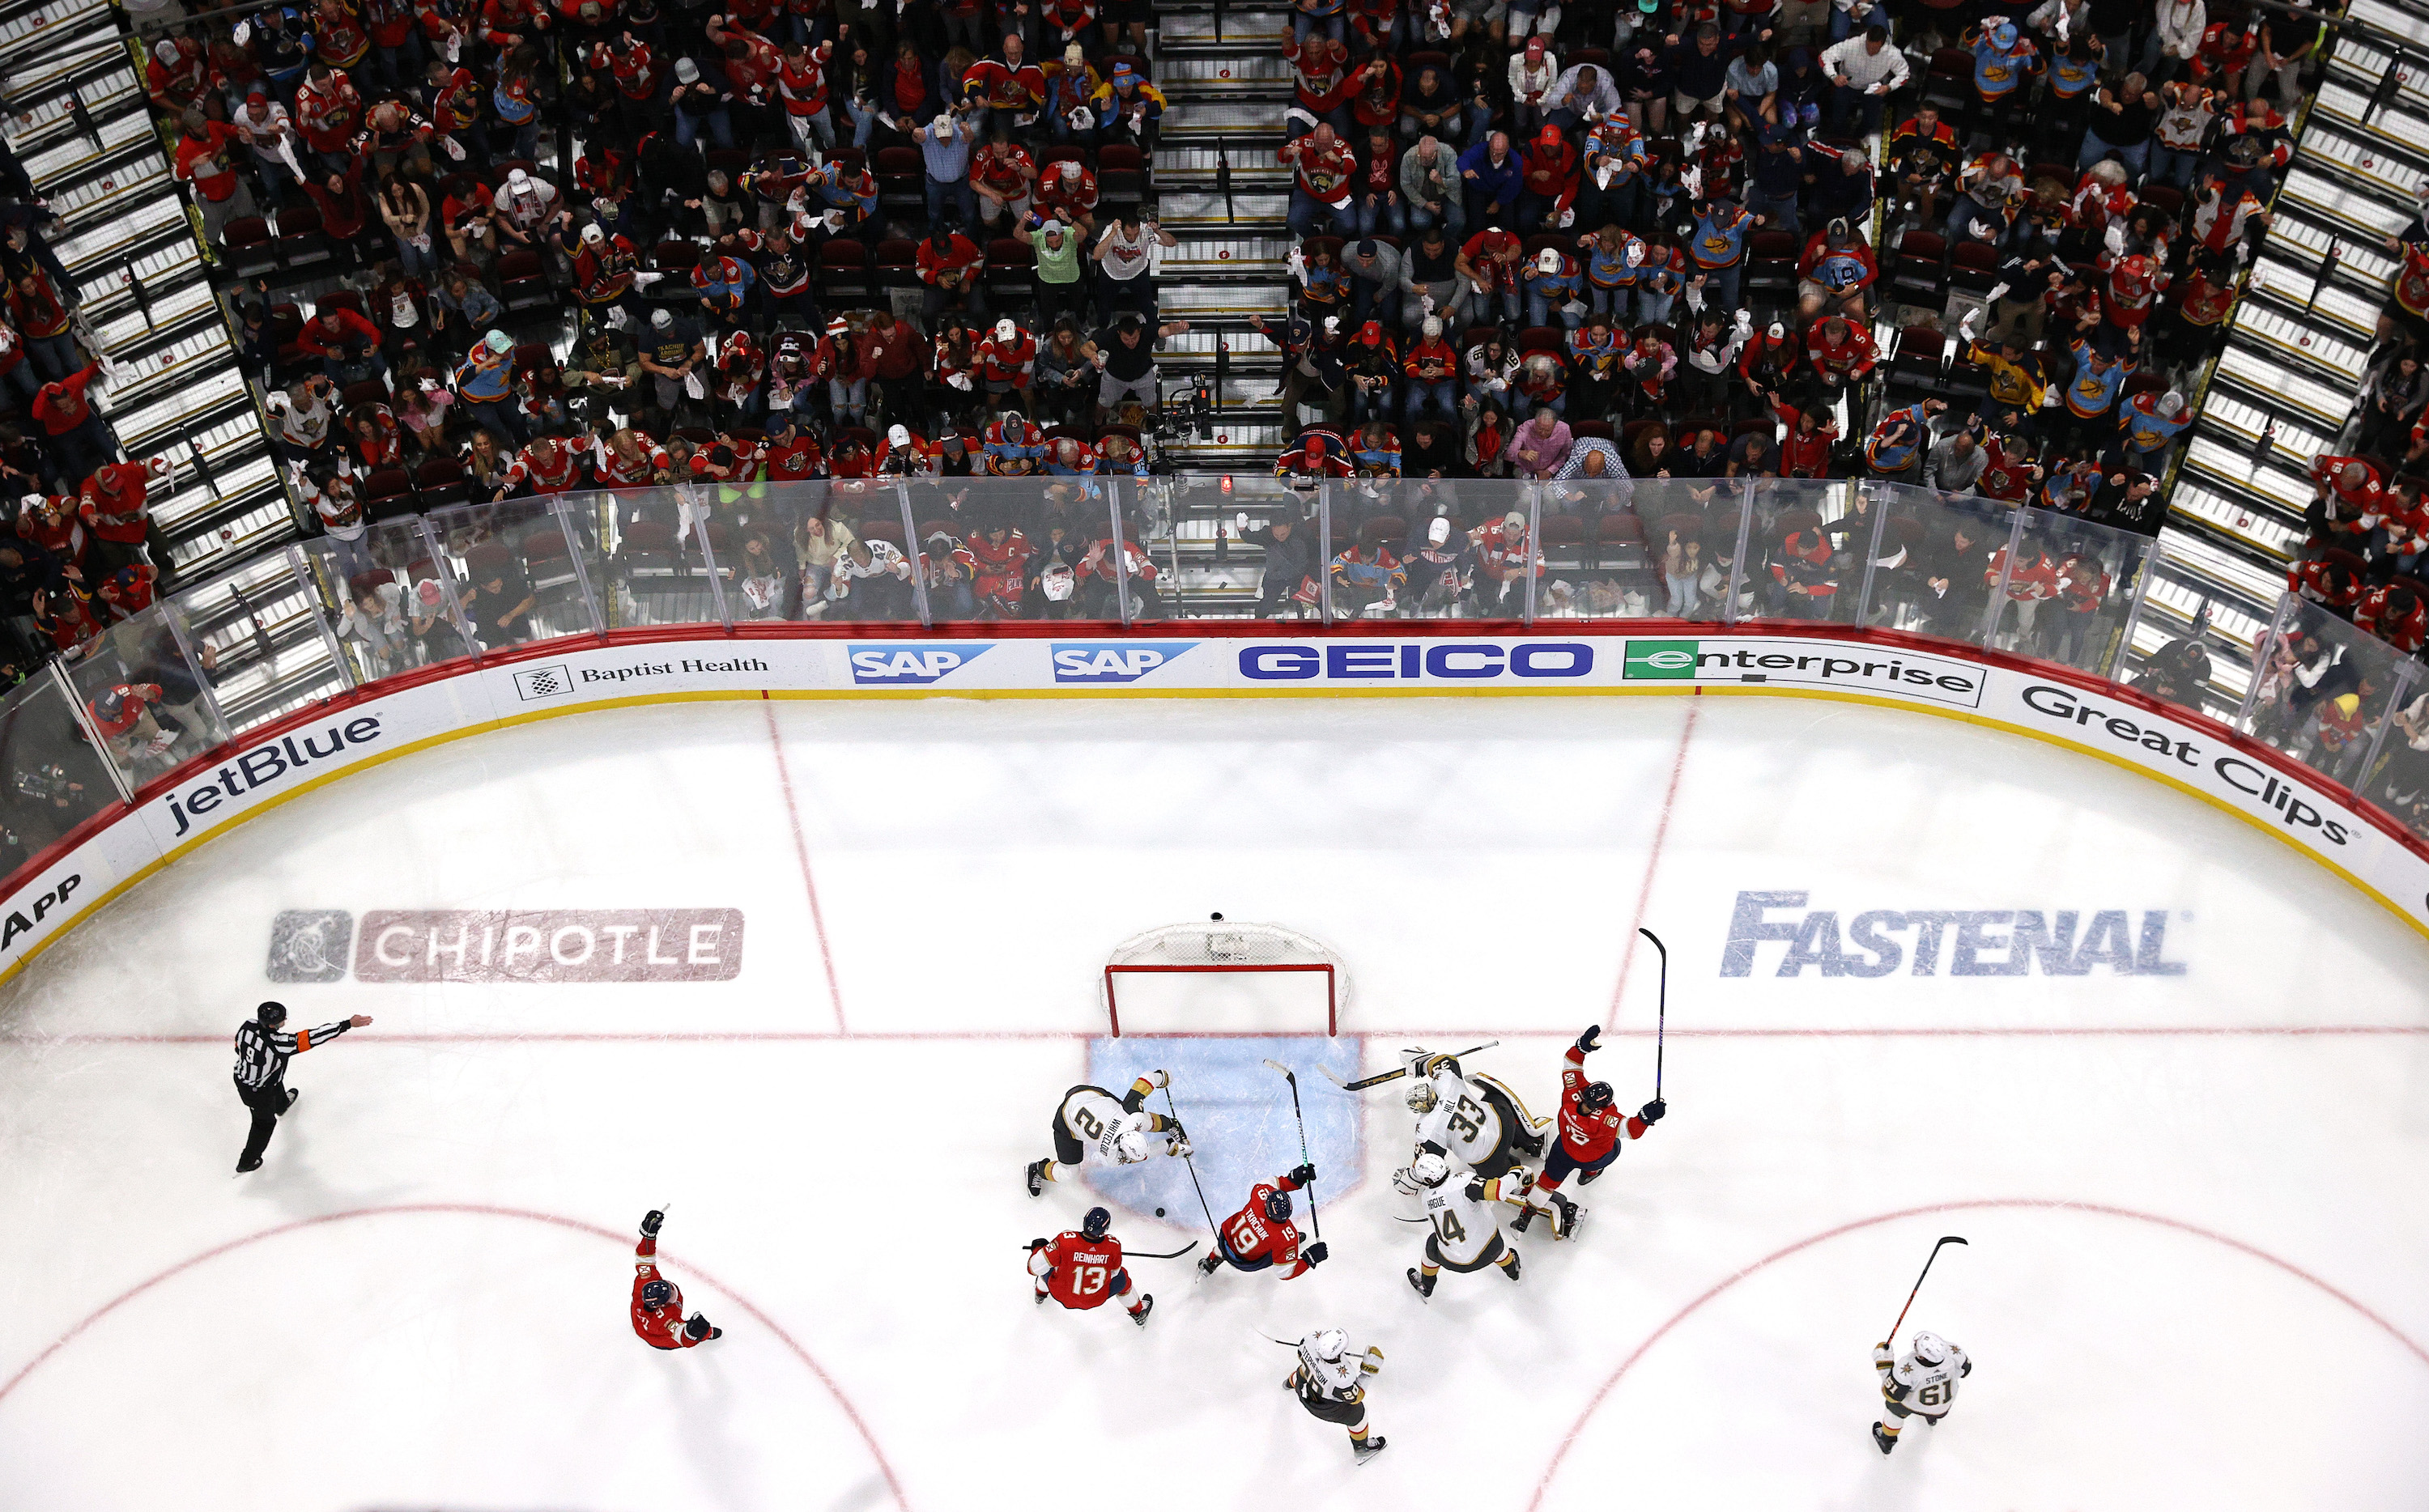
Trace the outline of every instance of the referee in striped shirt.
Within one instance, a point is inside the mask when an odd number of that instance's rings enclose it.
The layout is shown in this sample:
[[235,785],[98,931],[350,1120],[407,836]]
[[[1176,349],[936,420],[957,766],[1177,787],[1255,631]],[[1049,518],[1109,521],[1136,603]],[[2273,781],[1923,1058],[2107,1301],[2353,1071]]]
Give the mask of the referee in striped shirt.
[[251,1110],[251,1131],[236,1171],[242,1175],[258,1169],[278,1118],[292,1107],[300,1092],[283,1085],[289,1059],[337,1037],[351,1027],[367,1027],[372,1020],[364,1014],[294,1034],[282,1031],[288,1010],[275,1001],[260,1003],[256,1018],[241,1025],[236,1034],[234,1081],[241,1102]]

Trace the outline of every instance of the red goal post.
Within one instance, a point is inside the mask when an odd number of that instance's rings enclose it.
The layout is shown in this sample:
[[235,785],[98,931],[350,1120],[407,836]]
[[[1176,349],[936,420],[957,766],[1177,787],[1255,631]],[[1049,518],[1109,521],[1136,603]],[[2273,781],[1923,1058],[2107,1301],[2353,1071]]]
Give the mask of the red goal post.
[[1320,999],[1325,1036],[1335,1036],[1350,995],[1347,969],[1336,952],[1307,934],[1273,924],[1224,921],[1218,916],[1206,922],[1167,926],[1136,935],[1115,947],[1102,973],[1102,994],[1112,1035],[1121,1037],[1126,978],[1160,978],[1156,1004],[1141,1005],[1143,981],[1130,980],[1128,994],[1137,1032],[1154,1032],[1139,1024],[1157,1011],[1177,1004],[1184,1015],[1198,1009],[1221,1022],[1188,1020],[1185,1031],[1313,1032],[1306,1023]]

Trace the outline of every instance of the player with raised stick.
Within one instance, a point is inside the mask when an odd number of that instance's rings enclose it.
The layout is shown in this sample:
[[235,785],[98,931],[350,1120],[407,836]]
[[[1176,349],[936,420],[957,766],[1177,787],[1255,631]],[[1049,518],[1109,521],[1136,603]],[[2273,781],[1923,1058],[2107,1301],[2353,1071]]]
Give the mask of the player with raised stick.
[[1915,1417],[1934,1426],[1951,1411],[1959,1380],[1971,1372],[1971,1361],[1962,1350],[1928,1332],[1918,1332],[1904,1358],[1895,1357],[1888,1340],[1875,1344],[1872,1355],[1885,1401],[1871,1433],[1884,1456],[1892,1453],[1905,1421]]
[[[1087,1210],[1081,1230],[1064,1232],[1051,1241],[1039,1239],[1030,1241],[1028,1268],[1034,1280],[1035,1301],[1040,1307],[1050,1297],[1068,1310],[1091,1310],[1112,1298],[1128,1296],[1133,1283],[1123,1264],[1123,1247],[1110,1233],[1111,1213],[1101,1206]],[[1143,1328],[1154,1303],[1151,1295],[1143,1292],[1124,1305],[1132,1322]]]
[[1052,1125],[1054,1156],[1031,1162],[1026,1171],[1027,1191],[1034,1198],[1065,1170],[1078,1170],[1092,1154],[1099,1164],[1124,1165],[1141,1163],[1159,1151],[1172,1158],[1185,1158],[1192,1152],[1179,1121],[1147,1111],[1143,1103],[1155,1089],[1168,1087],[1168,1074],[1159,1068],[1136,1078],[1126,1095],[1117,1099],[1104,1088],[1084,1084],[1071,1088],[1059,1105]]
[[1585,1057],[1598,1048],[1599,1025],[1592,1025],[1567,1051],[1562,1075],[1562,1104],[1558,1119],[1559,1139],[1546,1155],[1544,1170],[1528,1197],[1528,1208],[1512,1223],[1512,1230],[1524,1233],[1537,1211],[1554,1212],[1558,1236],[1572,1237],[1583,1211],[1559,1190],[1573,1172],[1581,1186],[1592,1184],[1623,1148],[1622,1139],[1639,1139],[1666,1113],[1666,1104],[1658,1096],[1625,1120],[1615,1110],[1613,1091],[1607,1082],[1586,1080]]
[[688,1349],[721,1337],[722,1330],[710,1324],[702,1313],[695,1312],[686,1321],[679,1287],[660,1274],[656,1263],[656,1240],[665,1217],[663,1210],[652,1209],[643,1218],[636,1256],[636,1274],[631,1301],[631,1320],[635,1332],[653,1348],[664,1351]]
[[1295,1392],[1308,1412],[1321,1421],[1341,1424],[1347,1430],[1356,1464],[1363,1466],[1386,1448],[1387,1438],[1370,1434],[1363,1402],[1365,1378],[1380,1373],[1383,1353],[1373,1345],[1352,1354],[1345,1331],[1335,1328],[1310,1333],[1297,1345],[1298,1363],[1282,1385]]
[[1301,1237],[1294,1221],[1291,1192],[1307,1188],[1316,1178],[1314,1165],[1303,1163],[1287,1174],[1253,1186],[1245,1206],[1216,1227],[1214,1250],[1197,1263],[1201,1275],[1210,1275],[1226,1263],[1245,1273],[1273,1269],[1281,1279],[1295,1278],[1328,1257],[1329,1248],[1321,1240],[1301,1248]]
[[1496,1264],[1513,1283],[1520,1278],[1521,1261],[1516,1248],[1505,1244],[1495,1209],[1497,1205],[1524,1206],[1532,1173],[1520,1170],[1495,1178],[1474,1175],[1454,1179],[1448,1159],[1441,1153],[1426,1150],[1406,1170],[1403,1189],[1420,1195],[1431,1231],[1427,1238],[1423,1266],[1408,1268],[1407,1280],[1421,1297],[1429,1301],[1442,1269],[1470,1274]]

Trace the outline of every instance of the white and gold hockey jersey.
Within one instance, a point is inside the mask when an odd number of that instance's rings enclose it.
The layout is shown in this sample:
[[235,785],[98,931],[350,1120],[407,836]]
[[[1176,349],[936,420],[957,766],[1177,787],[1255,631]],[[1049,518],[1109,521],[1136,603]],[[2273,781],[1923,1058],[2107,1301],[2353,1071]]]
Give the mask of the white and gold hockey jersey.
[[[1109,1166],[1122,1163],[1115,1148],[1123,1134],[1135,1132],[1145,1136],[1156,1134],[1165,1121],[1151,1112],[1130,1106],[1095,1085],[1071,1088],[1058,1109],[1058,1124],[1085,1149],[1092,1162]],[[1149,1153],[1168,1153],[1169,1139],[1161,1137],[1148,1140]]]
[[1337,1356],[1328,1359],[1319,1355],[1319,1341],[1333,1330],[1322,1330],[1307,1335],[1298,1345],[1297,1392],[1303,1397],[1332,1403],[1355,1403],[1363,1399],[1364,1379],[1380,1372],[1383,1357],[1381,1350],[1371,1345],[1360,1352],[1349,1349],[1346,1335],[1339,1336]]
[[1936,1363],[1925,1364],[1912,1350],[1891,1363],[1886,1350],[1875,1350],[1875,1360],[1885,1397],[1918,1417],[1938,1418],[1951,1409],[1959,1381],[1970,1372],[1971,1361],[1962,1350],[1942,1341],[1943,1356]]
[[1521,1175],[1486,1179],[1457,1175],[1423,1192],[1423,1208],[1435,1232],[1433,1247],[1444,1268],[1462,1272],[1478,1270],[1498,1258],[1501,1249],[1497,1207],[1502,1205],[1522,1206],[1528,1177]]

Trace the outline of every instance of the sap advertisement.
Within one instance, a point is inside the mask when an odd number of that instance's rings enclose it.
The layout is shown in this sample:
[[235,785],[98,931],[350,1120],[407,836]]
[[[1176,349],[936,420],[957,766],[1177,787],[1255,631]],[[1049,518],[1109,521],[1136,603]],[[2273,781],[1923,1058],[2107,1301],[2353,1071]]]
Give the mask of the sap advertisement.
[[[2246,742],[2221,737],[2114,692],[1970,660],[1961,652],[1888,648],[1827,633],[1633,636],[1546,631],[1516,635],[1327,636],[1312,625],[1305,636],[961,639],[928,635],[794,638],[762,635],[600,644],[570,641],[526,648],[392,693],[362,695],[270,725],[146,791],[138,804],[33,872],[0,903],[0,976],[142,876],[261,809],[374,763],[517,722],[641,702],[692,698],[1735,695],[1842,698],[1954,716],[2057,743],[2143,771],[2278,832],[2429,932],[2429,861]],[[1846,934],[1796,946],[1780,916],[1763,915],[1742,943],[1813,952],[1817,973],[1914,972],[1940,952],[1912,924],[1893,942],[1887,920],[1847,920]],[[2095,918],[2065,951],[2067,961],[2133,961],[2139,973],[2168,969],[2153,921]],[[2049,972],[2060,947],[2030,944],[2011,957]],[[1946,951],[1951,972],[1975,958],[1960,929]]]

